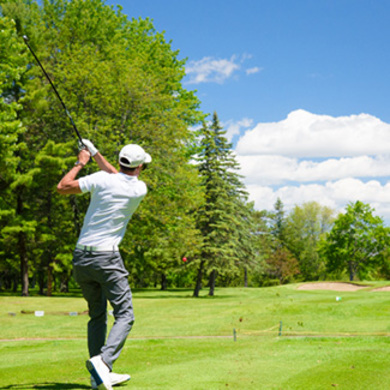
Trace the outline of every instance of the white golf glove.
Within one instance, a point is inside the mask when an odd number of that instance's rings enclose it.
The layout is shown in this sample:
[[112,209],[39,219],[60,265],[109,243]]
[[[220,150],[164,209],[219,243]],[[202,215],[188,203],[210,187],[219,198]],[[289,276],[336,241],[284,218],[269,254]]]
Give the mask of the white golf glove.
[[96,155],[98,153],[98,149],[94,146],[92,142],[86,139],[82,139],[83,143],[87,148],[89,152],[90,152],[92,157]]

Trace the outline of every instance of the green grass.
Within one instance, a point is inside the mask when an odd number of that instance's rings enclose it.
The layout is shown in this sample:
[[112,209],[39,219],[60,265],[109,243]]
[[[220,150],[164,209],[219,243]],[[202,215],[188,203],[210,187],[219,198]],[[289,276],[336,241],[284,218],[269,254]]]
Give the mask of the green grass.
[[[173,290],[166,292],[155,290],[133,291],[136,323],[123,351],[115,366],[116,372],[131,373],[132,379],[123,389],[211,390],[216,389],[390,389],[390,321],[390,292],[374,292],[369,288],[355,292],[307,291],[296,290],[296,284],[279,287],[256,289],[217,289],[215,297],[192,298],[190,290]],[[86,310],[86,305],[82,297],[32,297],[0,296],[0,339],[5,340],[0,342],[0,389],[89,389],[89,377],[84,365],[87,358],[86,337],[87,315],[72,317],[63,313]],[[21,310],[45,310],[45,317],[36,317],[31,314],[20,314]],[[277,335],[282,320],[282,336]],[[233,328],[237,333],[237,342],[233,338]],[[336,302],[336,296],[343,299]]]

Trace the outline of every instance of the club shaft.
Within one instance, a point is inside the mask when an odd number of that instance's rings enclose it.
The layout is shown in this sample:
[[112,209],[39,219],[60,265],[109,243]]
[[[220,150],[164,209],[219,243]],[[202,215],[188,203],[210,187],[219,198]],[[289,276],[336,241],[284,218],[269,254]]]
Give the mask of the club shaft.
[[28,42],[26,38],[24,36],[24,41],[29,49],[31,53],[42,70],[47,79],[52,87],[55,93],[62,105],[64,109],[66,114],[70,121],[72,125],[81,144],[83,145],[82,139],[80,134],[72,118],[63,101],[56,88],[54,84],[45,70],[43,66],[34,52]]

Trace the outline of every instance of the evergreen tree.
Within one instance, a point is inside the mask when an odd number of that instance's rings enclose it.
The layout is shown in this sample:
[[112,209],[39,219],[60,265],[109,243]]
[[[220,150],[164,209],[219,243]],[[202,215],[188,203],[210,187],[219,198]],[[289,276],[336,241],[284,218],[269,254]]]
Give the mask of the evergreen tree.
[[274,211],[271,217],[271,223],[272,233],[277,243],[277,245],[282,247],[286,245],[287,225],[286,217],[285,214],[284,205],[280,198],[278,198],[274,206]]
[[205,203],[198,213],[198,226],[202,234],[203,242],[199,259],[197,263],[198,268],[194,296],[198,296],[203,283],[204,273],[208,274],[209,284],[209,295],[213,295],[217,276],[233,276],[239,274],[239,266],[245,264],[247,260],[255,258],[255,251],[250,238],[253,232],[252,217],[252,209],[247,206],[247,195],[240,176],[237,172],[239,166],[231,150],[231,145],[225,137],[226,132],[221,127],[217,114],[215,112],[210,125],[204,124],[200,132],[201,136],[201,144],[198,167],[205,193]]
[[26,57],[23,53],[23,44],[19,40],[15,30],[15,22],[9,18],[4,17],[0,19],[0,150],[0,254],[1,264],[0,269],[6,279],[13,279],[15,291],[19,281],[17,275],[21,275],[22,289],[22,295],[28,295],[29,271],[27,242],[35,230],[35,221],[25,206],[25,198],[31,183],[31,178],[25,175],[27,162],[23,160],[29,154],[27,145],[24,141],[26,129],[20,118],[22,106],[21,101],[24,95],[23,91],[25,67],[27,62]]
[[270,226],[272,239],[271,248],[265,260],[267,265],[265,273],[267,278],[278,279],[280,283],[286,283],[291,281],[299,272],[299,265],[297,260],[291,252],[289,248],[288,241],[290,233],[286,215],[285,214],[284,205],[280,198],[278,198],[274,206],[274,211],[270,216]]

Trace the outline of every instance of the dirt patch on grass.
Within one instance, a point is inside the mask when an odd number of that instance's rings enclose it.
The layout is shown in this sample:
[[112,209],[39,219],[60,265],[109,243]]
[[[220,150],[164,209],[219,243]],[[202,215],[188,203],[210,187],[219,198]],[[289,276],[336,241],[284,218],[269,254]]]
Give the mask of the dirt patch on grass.
[[337,282],[318,282],[314,283],[306,283],[301,285],[296,289],[301,290],[322,290],[343,291],[355,291],[363,289],[369,286],[365,286],[359,285],[353,283]]

